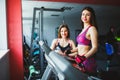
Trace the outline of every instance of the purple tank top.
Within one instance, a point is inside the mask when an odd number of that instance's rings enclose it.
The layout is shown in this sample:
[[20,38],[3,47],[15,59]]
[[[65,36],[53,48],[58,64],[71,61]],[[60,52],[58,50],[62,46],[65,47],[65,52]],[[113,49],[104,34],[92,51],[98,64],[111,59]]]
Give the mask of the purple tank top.
[[78,44],[81,45],[90,45],[91,44],[91,40],[89,40],[86,38],[86,34],[88,30],[90,27],[88,27],[83,33],[78,35],[76,39]]

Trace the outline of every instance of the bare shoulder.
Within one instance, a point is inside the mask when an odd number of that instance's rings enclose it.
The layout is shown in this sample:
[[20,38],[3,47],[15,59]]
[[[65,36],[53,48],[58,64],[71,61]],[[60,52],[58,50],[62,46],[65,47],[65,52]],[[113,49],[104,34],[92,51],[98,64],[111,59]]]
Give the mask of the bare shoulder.
[[74,45],[74,41],[73,40],[69,40],[69,43],[72,45]]
[[97,32],[97,30],[95,26],[91,26],[89,29],[90,34],[92,32]]
[[92,30],[96,30],[96,27],[94,26],[92,26],[88,29]]
[[51,46],[51,49],[55,50],[54,49],[57,43],[57,39],[53,39]]
[[53,43],[59,42],[58,41],[57,37],[56,39],[53,39]]
[[73,43],[73,40],[70,39],[70,43]]
[[71,47],[74,48],[75,48],[75,44],[73,40],[68,40],[71,42],[69,42]]

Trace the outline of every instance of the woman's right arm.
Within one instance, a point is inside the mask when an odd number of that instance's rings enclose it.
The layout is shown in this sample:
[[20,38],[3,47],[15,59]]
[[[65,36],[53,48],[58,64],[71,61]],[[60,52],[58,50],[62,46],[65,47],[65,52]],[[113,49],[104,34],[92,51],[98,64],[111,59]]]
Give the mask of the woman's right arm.
[[55,50],[56,46],[57,39],[54,39],[51,44],[50,48],[53,50]]

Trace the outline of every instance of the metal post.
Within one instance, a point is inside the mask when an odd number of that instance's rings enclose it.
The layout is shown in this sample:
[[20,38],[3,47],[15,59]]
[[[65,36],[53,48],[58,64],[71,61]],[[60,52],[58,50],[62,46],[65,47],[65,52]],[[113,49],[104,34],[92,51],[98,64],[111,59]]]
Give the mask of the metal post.
[[[38,31],[40,31],[39,36],[40,40],[43,40],[43,9],[41,7],[39,15],[40,22],[39,27],[40,30]],[[41,50],[40,57],[40,65],[41,77],[43,75],[44,71],[44,55],[42,51],[42,49],[39,50]]]
[[[35,23],[36,13],[36,9],[34,8],[33,16],[32,29],[31,37],[31,41],[30,48],[31,46],[30,51],[30,60],[31,60],[32,56],[32,52],[33,50],[32,47],[33,49],[33,45],[32,42],[33,44],[33,39],[34,33]],[[30,62],[31,62],[31,61],[30,61]]]

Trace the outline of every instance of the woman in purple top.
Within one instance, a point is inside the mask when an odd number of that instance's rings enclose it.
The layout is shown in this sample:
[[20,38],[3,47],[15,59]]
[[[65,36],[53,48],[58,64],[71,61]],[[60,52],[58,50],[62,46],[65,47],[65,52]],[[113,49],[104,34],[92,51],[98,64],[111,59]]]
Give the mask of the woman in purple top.
[[91,73],[95,72],[96,70],[96,64],[94,58],[90,58],[96,53],[98,46],[98,36],[97,27],[96,23],[95,14],[94,10],[90,7],[86,7],[82,10],[81,19],[82,25],[82,29],[81,33],[77,36],[76,40],[78,44],[76,49],[75,49],[70,52],[74,52],[77,51],[78,53],[76,57],[75,58],[76,63],[77,61],[78,67],[79,69],[83,71],[85,71]]

